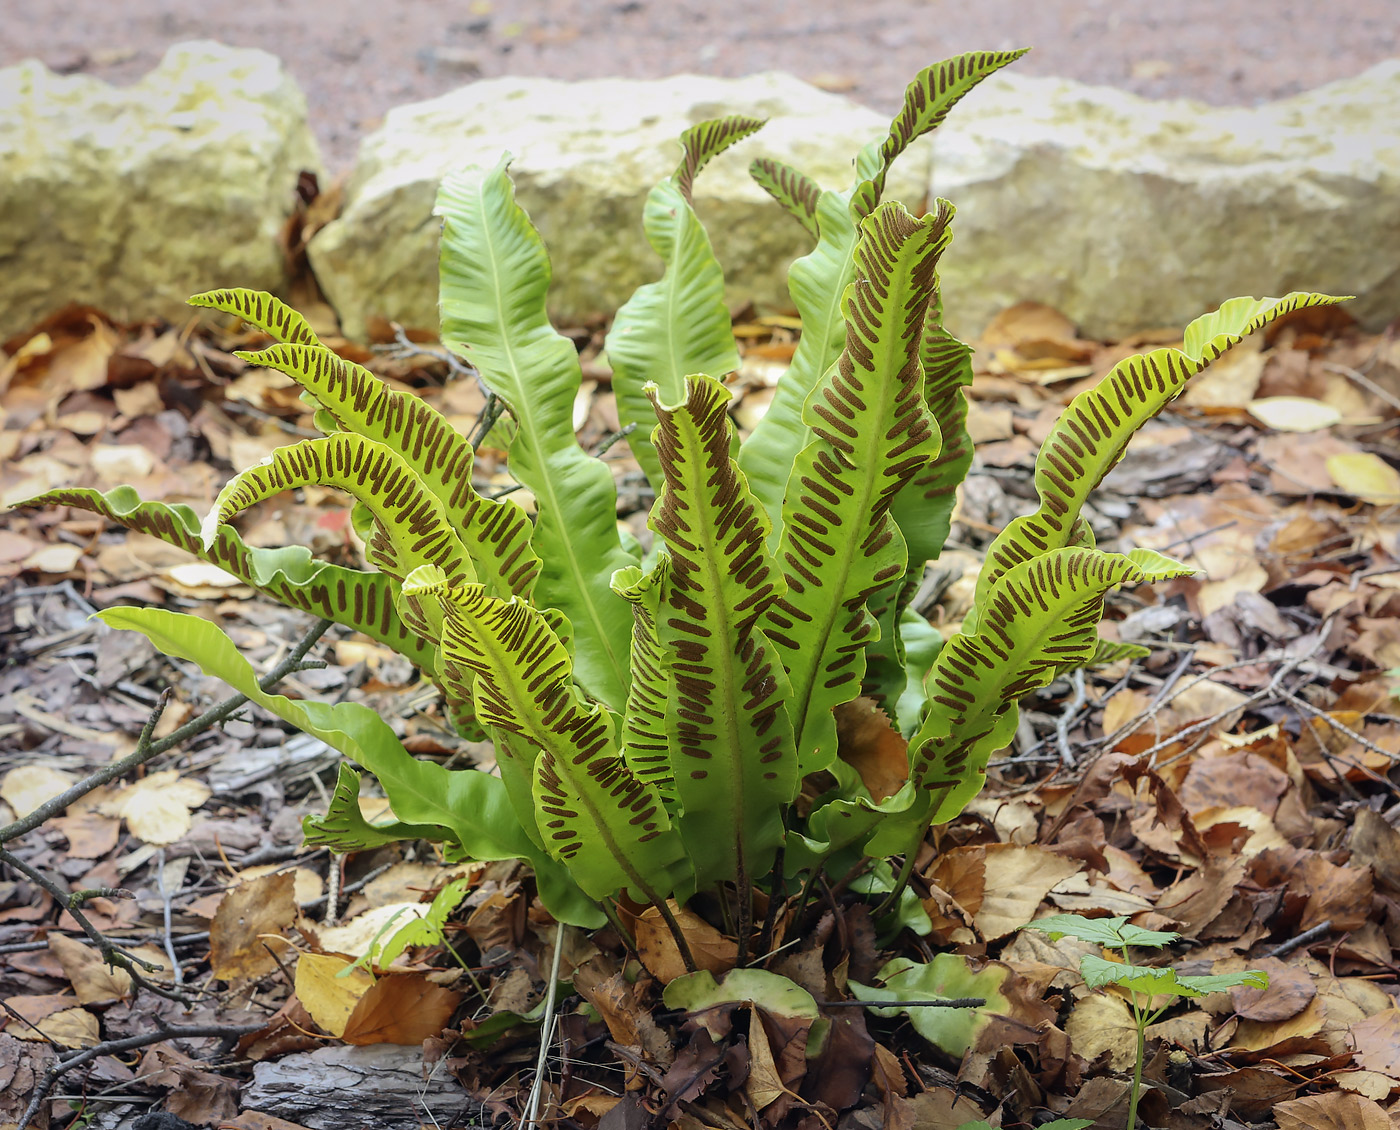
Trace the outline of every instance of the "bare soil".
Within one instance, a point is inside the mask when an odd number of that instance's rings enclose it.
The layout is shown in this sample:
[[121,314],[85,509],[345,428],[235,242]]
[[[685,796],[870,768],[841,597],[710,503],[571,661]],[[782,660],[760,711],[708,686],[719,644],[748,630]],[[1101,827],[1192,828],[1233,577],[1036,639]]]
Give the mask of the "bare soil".
[[359,141],[396,104],[428,98],[477,79],[511,74],[577,79],[611,76],[647,78],[690,72],[735,76],[772,69],[786,70],[891,113],[897,108],[905,81],[924,64],[964,50],[1033,46],[1018,71],[1118,86],[1151,97],[1192,97],[1216,104],[1249,104],[1285,96],[1356,73],[1400,52],[1400,9],[1393,0],[1354,0],[1328,5],[1272,0],[1080,0],[804,0],[338,0],[244,0],[224,6],[157,0],[9,0],[0,4],[0,66],[34,55],[52,67],[126,84],[152,68],[171,43],[200,37],[262,48],[281,55],[308,95],[313,122],[332,171],[348,169]]

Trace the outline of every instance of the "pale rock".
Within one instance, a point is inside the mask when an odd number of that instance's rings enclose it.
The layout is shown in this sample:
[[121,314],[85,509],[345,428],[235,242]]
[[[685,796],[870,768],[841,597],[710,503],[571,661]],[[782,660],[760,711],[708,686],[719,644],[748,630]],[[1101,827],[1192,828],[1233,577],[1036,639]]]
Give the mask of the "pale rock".
[[40,317],[69,302],[90,303],[119,318],[190,316],[183,300],[199,290],[238,285],[277,290],[286,280],[285,255],[278,236],[294,208],[299,175],[322,170],[302,94],[277,58],[265,52],[201,41],[172,46],[158,67],[132,86],[119,88],[86,76],[59,76],[32,59],[0,70],[0,263],[0,337],[25,329]]
[[1378,329],[1400,314],[1400,59],[1302,95],[1254,108],[1215,108],[1191,101],[1150,101],[1116,90],[1001,71],[960,102],[935,137],[932,193],[956,204],[955,238],[941,265],[947,312],[953,331],[974,336],[999,309],[1028,298],[1054,306],[1072,318],[1088,337],[1112,337],[1143,328],[1180,325],[1235,295],[1278,295],[1297,288],[1358,296],[1347,308],[1368,328]]
[[[737,112],[769,119],[768,125],[712,162],[695,182],[696,207],[711,235],[734,301],[751,299],[768,308],[789,306],[785,274],[792,259],[810,250],[811,240],[748,176],[748,164],[759,155],[786,161],[829,188],[848,189],[853,179],[853,160],[863,144],[886,135],[889,118],[784,74],[766,73],[736,80],[688,75],[657,81],[615,79],[573,83],[507,77],[471,84],[433,100],[396,108],[363,144],[342,215],[313,237],[308,253],[319,282],[350,337],[363,337],[374,315],[418,327],[437,327],[437,222],[431,213],[443,174],[469,165],[491,168],[509,151],[518,199],[541,232],[553,264],[550,310],[562,322],[613,311],[641,284],[659,277],[662,263],[644,239],[641,213],[649,190],[674,170],[682,154],[677,138],[688,126]],[[887,195],[918,205],[928,182],[931,156],[923,140],[896,162]]]

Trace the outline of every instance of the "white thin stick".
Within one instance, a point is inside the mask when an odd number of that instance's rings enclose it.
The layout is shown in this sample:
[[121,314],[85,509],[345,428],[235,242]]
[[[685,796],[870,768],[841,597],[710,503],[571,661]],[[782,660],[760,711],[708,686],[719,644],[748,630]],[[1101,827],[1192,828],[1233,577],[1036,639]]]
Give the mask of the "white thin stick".
[[530,1130],[537,1125],[539,1103],[541,1095],[548,1052],[553,1036],[556,1001],[565,925],[561,922],[557,926],[553,959],[541,1032],[540,1052],[537,1059],[535,1076],[524,1115],[520,1124],[521,1130]]

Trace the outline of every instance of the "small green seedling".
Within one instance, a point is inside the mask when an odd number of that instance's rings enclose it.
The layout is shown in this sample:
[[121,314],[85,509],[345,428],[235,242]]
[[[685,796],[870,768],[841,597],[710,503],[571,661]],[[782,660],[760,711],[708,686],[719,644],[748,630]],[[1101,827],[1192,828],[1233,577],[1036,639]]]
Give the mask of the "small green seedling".
[[[1126,1130],[1135,1130],[1144,1058],[1146,1029],[1182,998],[1194,998],[1246,985],[1262,989],[1268,986],[1267,974],[1256,970],[1214,975],[1182,976],[1171,968],[1133,965],[1127,952],[1132,946],[1159,950],[1181,938],[1179,933],[1148,930],[1131,924],[1126,917],[1089,919],[1079,915],[1065,914],[1044,917],[1021,928],[1043,931],[1055,942],[1066,936],[1101,945],[1116,952],[1121,962],[1094,955],[1082,956],[1079,969],[1089,989],[1097,989],[1115,985],[1127,990],[1137,1034],[1137,1043]],[[1159,1008],[1151,1008],[1154,996],[1171,998]]]
[[410,913],[412,908],[405,908],[384,923],[360,958],[336,976],[346,976],[355,968],[362,967],[373,973],[374,969],[386,970],[409,946],[442,945],[475,984],[476,980],[469,966],[447,939],[444,928],[447,919],[466,897],[471,883],[468,877],[452,880],[440,890],[424,915],[419,917]]

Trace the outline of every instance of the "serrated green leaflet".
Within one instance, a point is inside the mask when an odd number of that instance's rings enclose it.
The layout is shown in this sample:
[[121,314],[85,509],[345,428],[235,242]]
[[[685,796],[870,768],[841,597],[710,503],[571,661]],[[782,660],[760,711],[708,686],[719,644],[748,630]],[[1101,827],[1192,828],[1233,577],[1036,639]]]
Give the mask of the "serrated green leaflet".
[[1080,972],[1090,989],[1112,985],[1149,996],[1162,996],[1193,998],[1242,986],[1268,988],[1268,976],[1261,971],[1245,971],[1227,974],[1184,976],[1169,967],[1151,967],[1123,964],[1092,955],[1084,955],[1080,961]]
[[616,529],[616,491],[607,465],[583,452],[573,434],[572,413],[581,378],[576,349],[550,325],[544,306],[551,278],[548,258],[536,231],[515,201],[505,159],[492,170],[473,169],[444,178],[434,212],[444,220],[441,244],[441,323],[444,343],[474,364],[489,388],[505,401],[518,428],[509,448],[511,474],[533,493],[540,509],[532,543],[543,564],[533,597],[537,606],[558,608],[574,626],[576,676],[588,691],[615,711],[626,701],[629,617],[627,605],[609,586],[614,571],[635,561],[622,545]]
[[788,671],[792,687],[790,713],[798,722],[799,771],[804,774],[827,768],[836,757],[833,708],[858,696],[864,671],[864,654],[878,628],[865,609],[869,595],[905,573],[907,561],[903,538],[888,513],[892,499],[939,450],[938,435],[924,403],[919,346],[925,311],[933,290],[937,260],[948,240],[948,209],[915,221],[898,203],[884,205],[862,223],[855,275],[844,302],[847,343],[837,364],[816,387],[803,416],[815,439],[798,455],[787,492],[777,553],[787,589],[769,605],[765,626]]
[[399,928],[374,955],[375,964],[386,969],[410,946],[442,944],[444,940],[443,928],[449,915],[464,899],[472,883],[471,878],[460,878],[447,883],[434,898],[424,917],[412,919]]
[[769,606],[782,592],[783,579],[767,549],[768,521],[730,456],[730,424],[725,410],[731,394],[713,379],[698,376],[687,381],[687,400],[672,408],[653,400],[659,422],[653,435],[666,482],[651,515],[651,526],[663,543],[667,564],[661,587],[657,636],[671,657],[672,705],[668,717],[673,776],[682,812],[678,822],[690,846],[699,883],[746,880],[768,868],[783,836],[782,809],[796,792],[799,775],[787,711],[788,681],[774,648],[759,626]]
[[738,368],[739,359],[724,298],[724,277],[705,230],[692,208],[693,180],[713,157],[762,127],[762,119],[735,116],[701,123],[682,134],[684,158],[674,174],[650,191],[643,220],[648,240],[666,266],[661,281],[641,286],[618,312],[606,339],[620,423],[635,429],[627,438],[633,453],[655,489],[663,481],[650,433],[654,417],[643,386],[655,382],[663,402],[674,403],[684,398],[686,376],[703,373],[719,379]]
[[1127,917],[1097,918],[1093,919],[1073,914],[1058,914],[1038,918],[1021,929],[1033,929],[1048,934],[1053,942],[1067,936],[1111,947],[1136,946],[1160,948],[1179,940],[1181,935],[1173,932],[1153,931],[1132,924]]

